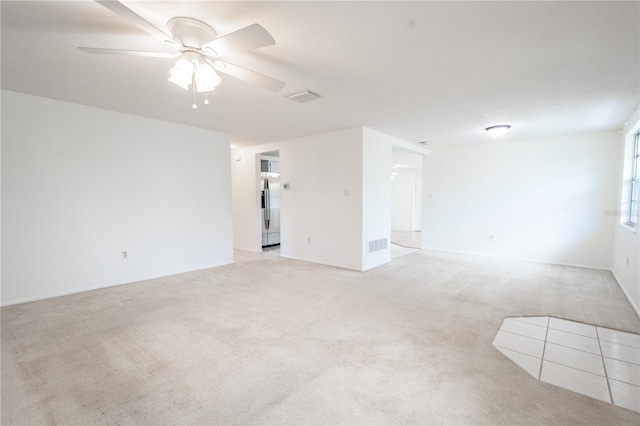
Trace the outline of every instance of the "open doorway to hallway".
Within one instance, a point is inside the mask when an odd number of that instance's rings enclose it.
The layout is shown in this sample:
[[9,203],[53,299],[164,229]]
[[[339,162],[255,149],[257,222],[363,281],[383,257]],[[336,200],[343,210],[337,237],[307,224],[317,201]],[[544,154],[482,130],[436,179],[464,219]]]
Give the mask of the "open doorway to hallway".
[[419,249],[421,240],[422,173],[422,155],[394,146],[392,156],[392,210],[391,239],[392,245],[408,248]]

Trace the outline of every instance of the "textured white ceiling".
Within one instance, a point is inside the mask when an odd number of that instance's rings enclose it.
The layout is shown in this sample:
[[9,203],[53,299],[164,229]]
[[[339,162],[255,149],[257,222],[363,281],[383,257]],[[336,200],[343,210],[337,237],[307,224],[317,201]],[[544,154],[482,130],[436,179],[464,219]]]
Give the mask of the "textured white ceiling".
[[[483,129],[491,124],[510,123],[513,127],[506,140],[620,128],[639,102],[640,80],[640,2],[187,2],[123,2],[162,30],[171,16],[190,16],[206,21],[221,35],[256,22],[264,26],[276,39],[277,45],[226,57],[229,61],[287,82],[281,93],[273,93],[227,77],[210,97],[211,106],[191,110],[191,94],[166,81],[174,59],[90,55],[75,48],[79,46],[167,51],[167,46],[93,1],[1,2],[2,88],[77,103],[226,132],[238,146],[282,140],[343,128],[364,125],[414,143],[428,139],[435,146],[491,142]],[[283,96],[306,89],[322,94],[322,99],[302,104],[294,103]]]

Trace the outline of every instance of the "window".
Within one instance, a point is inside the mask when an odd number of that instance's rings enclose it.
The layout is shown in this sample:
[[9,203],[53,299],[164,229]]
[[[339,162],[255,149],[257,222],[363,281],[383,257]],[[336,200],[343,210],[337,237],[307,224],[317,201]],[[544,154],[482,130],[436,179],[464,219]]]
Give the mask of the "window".
[[629,225],[636,228],[638,219],[638,203],[640,180],[640,131],[635,136],[633,146],[633,152],[631,168],[630,191],[630,208]]
[[635,232],[638,230],[640,181],[640,120],[626,135],[624,147],[621,200],[620,209],[616,213],[620,219],[619,224]]

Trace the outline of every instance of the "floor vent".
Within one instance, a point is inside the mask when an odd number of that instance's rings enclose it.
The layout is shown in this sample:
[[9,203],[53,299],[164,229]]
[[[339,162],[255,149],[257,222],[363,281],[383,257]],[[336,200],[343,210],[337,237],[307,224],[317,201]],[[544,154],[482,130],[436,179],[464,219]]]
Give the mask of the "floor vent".
[[308,102],[308,101],[320,98],[320,95],[319,95],[315,93],[307,90],[302,92],[296,93],[286,96],[287,98],[296,102],[301,103]]
[[388,242],[387,238],[383,238],[381,239],[369,241],[368,246],[368,252],[366,253],[370,254],[386,250],[388,247]]

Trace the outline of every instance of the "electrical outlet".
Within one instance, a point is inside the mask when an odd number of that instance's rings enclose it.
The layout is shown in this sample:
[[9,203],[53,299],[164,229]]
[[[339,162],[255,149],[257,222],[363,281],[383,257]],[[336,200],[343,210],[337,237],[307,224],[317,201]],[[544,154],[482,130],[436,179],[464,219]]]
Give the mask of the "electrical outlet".
[[121,253],[121,259],[123,260],[127,260],[129,257],[128,251],[126,250],[122,250]]
[[489,234],[489,241],[494,241],[494,239],[495,239],[493,234]]
[[309,236],[307,239],[307,243],[310,244],[311,244],[311,239]]
[[629,267],[630,259],[629,257],[626,257],[626,267]]

